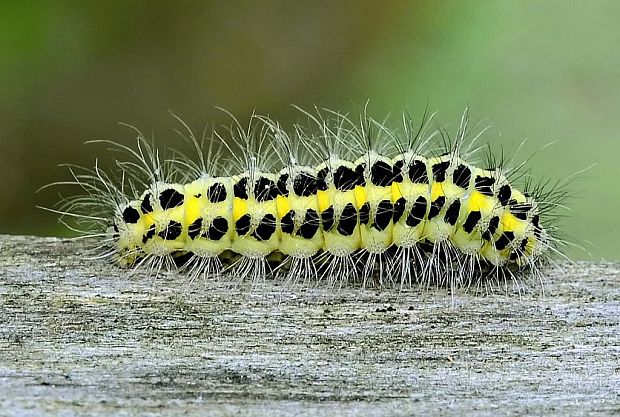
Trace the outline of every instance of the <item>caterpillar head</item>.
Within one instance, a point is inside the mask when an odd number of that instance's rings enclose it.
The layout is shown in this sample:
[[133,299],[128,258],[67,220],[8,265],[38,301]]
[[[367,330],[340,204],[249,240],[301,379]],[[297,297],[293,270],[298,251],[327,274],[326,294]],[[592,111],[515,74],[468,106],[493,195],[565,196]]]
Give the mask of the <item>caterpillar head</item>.
[[143,253],[141,246],[142,236],[146,233],[139,206],[136,202],[132,202],[123,207],[120,207],[115,215],[113,223],[113,236],[115,243],[117,261],[122,265],[128,266],[134,264]]

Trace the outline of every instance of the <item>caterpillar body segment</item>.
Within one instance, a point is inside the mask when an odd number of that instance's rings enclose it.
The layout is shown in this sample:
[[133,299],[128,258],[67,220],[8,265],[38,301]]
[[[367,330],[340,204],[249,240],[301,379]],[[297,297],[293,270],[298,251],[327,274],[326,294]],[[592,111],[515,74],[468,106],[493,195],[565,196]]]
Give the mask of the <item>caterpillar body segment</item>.
[[315,179],[315,169],[308,167],[296,167],[290,170],[283,170],[280,174],[282,194],[277,196],[276,203],[281,230],[279,251],[288,256],[299,258],[305,258],[312,257],[323,248],[323,232],[321,228],[319,207],[316,195],[318,185]]
[[248,258],[263,258],[278,250],[280,239],[280,224],[277,212],[276,198],[278,194],[276,186],[276,178],[274,174],[259,172],[249,172],[239,176],[233,176],[234,187],[234,197],[232,201],[232,219],[234,226],[234,233],[230,249],[234,252]]
[[355,191],[356,203],[359,213],[361,246],[369,253],[380,254],[387,250],[393,243],[393,231],[394,203],[392,199],[392,185],[394,181],[394,167],[391,159],[370,151],[356,161],[355,165],[363,172],[363,185],[357,185]]
[[[443,145],[432,142],[437,133],[427,135],[428,119],[416,133],[406,117],[403,130],[393,130],[363,115],[359,124],[333,111],[327,118],[309,115],[318,133],[296,124],[290,133],[265,116],[255,116],[246,129],[238,123],[229,130],[231,139],[217,133],[199,143],[190,131],[190,141],[198,151],[198,161],[176,159],[168,166],[160,165],[158,151],[139,136],[137,151],[131,153],[138,161],[116,163],[125,184],[111,185],[112,177],[95,169],[94,175],[74,175],[75,183],[92,191],[89,205],[78,205],[79,199],[68,200],[65,211],[87,218],[86,209],[98,204],[98,212],[106,213],[112,255],[123,266],[163,266],[182,259],[192,275],[217,275],[232,267],[233,273],[260,279],[284,270],[288,280],[313,279],[344,283],[351,279],[363,282],[436,282],[460,285],[489,276],[513,276],[519,271],[538,272],[537,266],[547,258],[554,241],[544,225],[545,210],[541,210],[540,201],[514,187],[508,179],[514,173],[498,164],[488,168],[479,167],[473,161],[475,137],[464,151],[467,119],[465,115],[454,139]],[[230,163],[217,161],[220,155],[237,147],[242,154],[231,156]],[[141,172],[128,172],[136,166],[147,167]],[[132,195],[125,195],[124,190],[132,190]]]
[[184,230],[186,243],[185,250],[194,254],[199,257],[215,257],[232,247],[234,230],[232,226],[234,213],[233,208],[233,180],[226,177],[206,178],[202,177],[185,186],[186,203],[185,216],[185,222],[187,226]]
[[391,186],[392,201],[394,209],[392,242],[395,246],[403,248],[413,248],[426,237],[424,231],[428,215],[430,198],[430,185],[427,159],[412,152],[407,152],[398,156],[393,159],[393,164],[395,171],[394,179]]

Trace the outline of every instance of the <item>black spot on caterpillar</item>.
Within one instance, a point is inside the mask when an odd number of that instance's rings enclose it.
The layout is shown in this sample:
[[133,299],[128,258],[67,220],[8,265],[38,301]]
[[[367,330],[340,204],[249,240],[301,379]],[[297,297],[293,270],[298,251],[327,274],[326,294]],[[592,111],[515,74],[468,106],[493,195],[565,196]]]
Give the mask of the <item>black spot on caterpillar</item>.
[[[512,165],[489,156],[486,168],[476,163],[476,136],[468,140],[468,112],[464,113],[455,135],[449,138],[444,129],[430,131],[431,116],[426,115],[418,126],[405,114],[403,126],[396,129],[362,114],[357,121],[334,111],[304,113],[309,121],[287,130],[270,118],[254,115],[246,127],[235,121],[226,132],[198,139],[186,125],[185,139],[197,150],[196,160],[160,161],[160,151],[140,134],[131,161],[117,161],[117,173],[108,173],[97,167],[80,173],[73,172],[74,184],[88,191],[88,196],[72,196],[62,203],[59,212],[77,219],[85,234],[102,236],[105,254],[121,265],[155,271],[164,266],[174,268],[183,259],[192,275],[212,276],[227,273],[256,280],[283,275],[287,281],[346,283],[410,285],[415,282],[455,286],[501,281],[523,275],[541,275],[541,266],[561,244],[550,221],[563,193],[527,182],[522,190],[510,179],[523,177],[522,164]],[[225,163],[220,160],[223,153],[231,154]]]

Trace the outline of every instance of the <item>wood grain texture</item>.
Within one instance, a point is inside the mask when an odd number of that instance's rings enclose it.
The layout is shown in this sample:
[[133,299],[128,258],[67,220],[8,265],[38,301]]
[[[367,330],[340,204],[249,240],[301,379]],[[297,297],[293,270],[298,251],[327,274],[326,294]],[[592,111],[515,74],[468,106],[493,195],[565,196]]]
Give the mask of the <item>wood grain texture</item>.
[[611,415],[620,413],[620,265],[597,263],[564,264],[547,272],[543,295],[539,284],[530,286],[527,291],[480,295],[459,292],[453,297],[444,289],[378,290],[316,288],[289,292],[269,281],[250,290],[216,282],[186,284],[184,276],[168,275],[155,278],[130,274],[104,261],[83,259],[84,243],[50,238],[0,236],[0,415],[160,415],[390,415]]

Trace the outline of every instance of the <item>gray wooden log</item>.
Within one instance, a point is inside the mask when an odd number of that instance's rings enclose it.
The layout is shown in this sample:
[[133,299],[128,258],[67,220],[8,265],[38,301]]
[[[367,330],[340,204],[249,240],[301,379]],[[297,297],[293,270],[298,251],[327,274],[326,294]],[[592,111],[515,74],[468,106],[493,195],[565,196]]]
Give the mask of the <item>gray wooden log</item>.
[[268,281],[250,291],[215,282],[186,284],[184,276],[173,274],[157,278],[135,275],[102,260],[85,260],[82,254],[84,243],[50,238],[0,236],[0,415],[222,415],[516,415],[610,415],[620,413],[620,265],[597,263],[564,264],[547,272],[543,294],[536,284],[520,294],[514,292],[485,295],[458,292],[452,297],[445,289],[377,290],[317,288],[288,292]]

